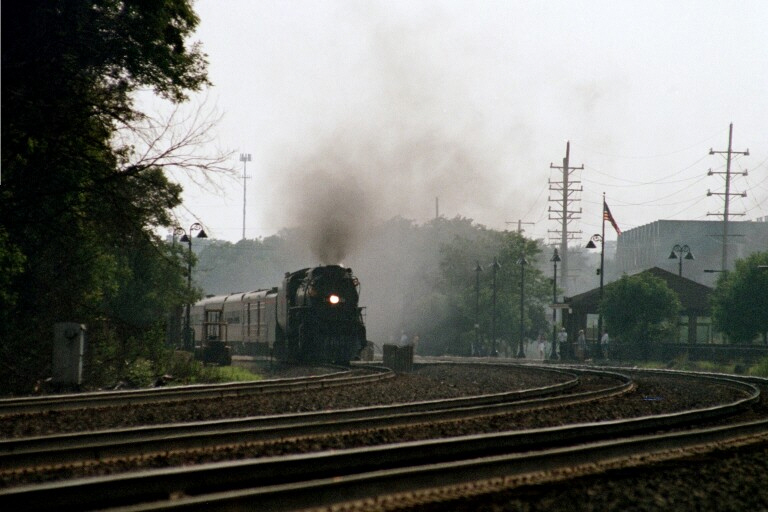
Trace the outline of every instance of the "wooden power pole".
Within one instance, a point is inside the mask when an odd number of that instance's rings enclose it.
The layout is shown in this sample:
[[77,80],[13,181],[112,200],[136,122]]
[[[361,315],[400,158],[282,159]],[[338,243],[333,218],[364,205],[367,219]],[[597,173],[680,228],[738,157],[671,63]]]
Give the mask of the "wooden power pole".
[[583,209],[576,210],[572,205],[581,199],[575,194],[583,190],[582,186],[574,187],[582,182],[571,179],[571,175],[574,171],[584,169],[583,165],[576,167],[570,167],[570,142],[568,141],[566,147],[566,154],[561,167],[550,164],[550,168],[562,170],[562,181],[549,180],[549,186],[550,192],[556,193],[547,199],[556,205],[548,208],[550,220],[560,221],[560,230],[550,230],[550,240],[559,238],[560,248],[561,268],[560,285],[566,296],[568,292],[567,288],[568,269],[568,253],[567,248],[568,240],[576,239],[582,232],[569,230],[568,226],[571,221],[579,219]]
[[[730,181],[732,174],[731,167],[732,157],[734,154],[749,155],[749,150],[742,152],[733,151],[732,146],[733,123],[730,123],[729,130],[728,149],[724,151],[716,151],[710,148],[710,155],[719,154],[726,154],[726,171],[720,172],[709,170],[708,175],[721,174],[725,174],[725,189],[724,193],[716,193],[708,190],[707,196],[718,195],[724,196],[724,211],[721,213],[707,213],[707,215],[713,215],[722,216],[723,220],[723,232],[721,266],[721,272],[727,272],[728,244],[728,226],[730,217],[737,215],[746,215],[743,213],[731,213],[729,209],[730,205],[730,196],[737,196],[746,197],[746,192],[734,193],[730,192]],[[748,171],[734,173],[746,176]]]

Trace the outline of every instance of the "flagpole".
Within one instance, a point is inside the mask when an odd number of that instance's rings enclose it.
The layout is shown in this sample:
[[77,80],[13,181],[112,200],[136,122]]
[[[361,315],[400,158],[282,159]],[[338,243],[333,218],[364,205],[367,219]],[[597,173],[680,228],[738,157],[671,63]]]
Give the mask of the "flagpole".
[[603,209],[601,233],[600,273],[599,295],[598,312],[598,331],[596,339],[597,340],[596,347],[596,352],[599,358],[603,357],[601,346],[602,326],[602,314],[600,306],[602,302],[603,296],[604,272],[604,255],[605,233],[605,219],[607,211],[607,205],[605,199],[605,192],[603,192]]

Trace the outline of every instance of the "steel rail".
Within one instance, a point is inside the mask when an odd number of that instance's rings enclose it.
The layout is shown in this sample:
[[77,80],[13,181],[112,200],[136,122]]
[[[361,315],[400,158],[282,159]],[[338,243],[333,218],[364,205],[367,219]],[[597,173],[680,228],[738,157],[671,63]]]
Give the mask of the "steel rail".
[[568,469],[578,465],[595,465],[643,455],[654,455],[694,448],[708,444],[768,434],[768,419],[748,423],[683,432],[644,436],[599,442],[571,447],[559,448],[429,465],[322,478],[307,482],[299,482],[181,497],[174,500],[165,500],[110,508],[110,512],[140,512],[153,511],[182,512],[224,510],[256,510],[274,512],[288,512],[309,508],[337,505],[347,502],[379,496],[441,488],[492,479],[520,477],[529,474]]
[[[384,474],[397,471],[399,485],[409,486],[421,482],[444,485],[457,478],[473,480],[485,477],[482,469],[468,467],[472,460],[498,461],[504,458],[525,466],[526,457],[534,457],[527,467],[542,470],[554,463],[541,458],[544,453],[555,452],[561,464],[570,466],[590,460],[590,452],[601,453],[600,446],[613,457],[625,453],[618,446],[633,442],[620,439],[727,416],[759,400],[761,391],[751,384],[740,383],[750,395],[725,405],[661,415],[558,427],[458,437],[281,457],[275,457],[133,473],[12,488],[0,491],[0,501],[12,505],[14,510],[76,510],[136,505],[125,510],[165,509],[172,510],[197,510],[205,503],[208,510],[235,499],[242,507],[246,503],[267,510],[302,496],[314,505],[322,504],[323,495],[340,496],[337,484],[349,480],[358,485],[361,473]],[[652,442],[663,440],[664,446],[677,446],[688,435],[700,443],[705,434],[700,431],[693,434],[652,435],[646,438]],[[438,468],[445,473],[424,478],[414,476],[409,482],[402,483],[403,474],[430,469]],[[751,433],[768,431],[768,419],[742,427]],[[380,482],[371,485],[387,494],[397,490],[390,480],[384,488]],[[719,435],[733,436],[733,427],[719,427]],[[326,488],[320,489],[314,480],[325,481]],[[540,450],[533,455],[519,453],[527,450]],[[510,462],[505,462],[506,471],[511,471]]]
[[229,397],[335,387],[351,384],[373,382],[394,377],[394,373],[387,368],[371,366],[366,368],[372,373],[365,375],[350,375],[350,371],[337,372],[325,375],[279,379],[271,379],[259,381],[196,385],[115,391],[101,391],[85,393],[0,399],[0,416],[12,414],[78,409],[88,407],[104,407],[137,403],[152,403],[196,399]]
[[299,436],[320,435],[347,430],[357,430],[503,414],[514,411],[596,400],[630,391],[635,386],[630,378],[613,372],[559,371],[574,376],[578,373],[596,373],[617,379],[620,384],[599,390],[558,396],[550,395],[567,392],[579,384],[578,378],[554,385],[503,393],[401,404],[365,407],[350,409],[196,422],[13,439],[0,441],[0,470],[56,465],[177,450],[186,450]]

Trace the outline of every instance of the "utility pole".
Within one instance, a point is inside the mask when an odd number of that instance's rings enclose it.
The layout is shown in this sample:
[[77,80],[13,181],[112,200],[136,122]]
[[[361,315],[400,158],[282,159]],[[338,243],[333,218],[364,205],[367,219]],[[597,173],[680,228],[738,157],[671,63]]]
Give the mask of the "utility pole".
[[[523,222],[520,218],[517,222],[517,234],[521,234],[525,231],[522,227],[523,224],[528,225],[535,225],[535,223],[533,222]],[[513,224],[513,222],[507,221],[505,221],[505,224]]]
[[[547,199],[556,205],[555,207],[550,206],[548,210],[549,214],[549,220],[555,220],[560,221],[560,229],[548,231],[555,235],[559,235],[561,264],[561,279],[560,286],[563,290],[564,295],[568,295],[567,285],[568,269],[568,255],[567,246],[568,240],[577,239],[577,235],[581,235],[581,231],[568,231],[568,224],[573,220],[579,219],[583,209],[574,210],[572,204],[581,200],[575,194],[582,191],[584,187],[575,188],[575,185],[582,183],[571,179],[571,174],[577,170],[583,170],[583,165],[576,167],[571,167],[569,162],[570,142],[568,141],[566,147],[566,153],[562,166],[555,166],[551,163],[549,168],[562,170],[563,176],[562,181],[549,181],[550,192],[560,193],[556,197],[551,196]],[[557,239],[552,235],[549,240]]]
[[243,220],[243,224],[242,239],[244,240],[246,236],[245,225],[246,227],[246,180],[249,178],[246,174],[246,162],[251,161],[252,157],[251,154],[240,153],[240,161],[243,162]]
[[[721,174],[725,175],[725,193],[715,193],[708,190],[707,196],[718,195],[724,196],[724,210],[722,214],[718,213],[707,213],[707,215],[722,215],[723,219],[723,234],[722,247],[721,272],[727,272],[728,240],[728,227],[730,216],[741,215],[746,215],[743,213],[730,213],[729,208],[729,202],[730,196],[737,196],[746,197],[746,192],[734,193],[730,193],[731,166],[732,156],[735,154],[749,156],[749,150],[742,152],[733,151],[732,146],[733,123],[730,123],[729,130],[728,149],[725,151],[715,151],[711,148],[709,155],[720,154],[726,154],[726,168],[725,172],[717,172],[709,169],[708,175]],[[746,176],[748,171],[744,171],[737,174]]]

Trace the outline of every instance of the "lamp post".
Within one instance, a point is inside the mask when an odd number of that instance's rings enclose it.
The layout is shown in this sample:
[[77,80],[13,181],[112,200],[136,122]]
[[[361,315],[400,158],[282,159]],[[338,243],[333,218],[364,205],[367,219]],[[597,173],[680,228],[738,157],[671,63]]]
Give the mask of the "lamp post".
[[246,163],[252,160],[252,157],[250,153],[240,153],[240,161],[243,162],[243,224],[242,239],[244,240],[246,236],[245,228],[246,224],[246,180],[249,178],[246,174]]
[[600,309],[600,304],[603,298],[604,270],[604,221],[603,223],[603,234],[594,234],[586,246],[586,248],[592,249],[596,248],[595,242],[599,241],[601,245],[600,248],[600,267],[597,272],[600,277],[599,284],[598,316],[598,328],[596,350],[598,357],[602,357],[602,353],[600,341],[600,337],[602,336],[602,315]]
[[669,259],[678,259],[679,261],[678,268],[679,266],[679,276],[682,277],[682,261],[684,257],[687,260],[693,260],[695,259],[688,245],[675,244],[668,258]]
[[476,275],[476,292],[475,325],[474,324],[475,332],[475,343],[474,348],[472,352],[474,356],[477,352],[479,345],[479,296],[480,290],[479,286],[480,280],[480,274],[483,270],[478,260],[475,269]]
[[528,263],[523,254],[522,253],[517,262],[521,267],[520,292],[520,331],[519,346],[517,356],[519,358],[525,358],[524,341],[524,285],[525,267]]
[[558,253],[558,249],[554,247],[554,253],[550,261],[552,261],[554,266],[553,279],[553,332],[550,359],[553,360],[557,360],[557,333],[556,314],[557,310],[555,306],[557,303],[557,263],[561,261]]
[[[181,227],[174,228],[174,236],[181,235],[180,242],[185,242],[188,244],[187,275],[188,293],[191,294],[192,249],[192,232],[199,231],[196,238],[208,238],[201,223],[193,223],[190,227],[188,233]],[[186,308],[184,334],[184,350],[193,351],[190,323],[190,314],[191,304],[187,303]]]
[[498,352],[496,348],[496,277],[498,269],[500,269],[500,265],[495,257],[492,267],[493,271],[492,277],[493,276],[492,284],[493,288],[492,299],[492,351],[491,356],[498,357]]

